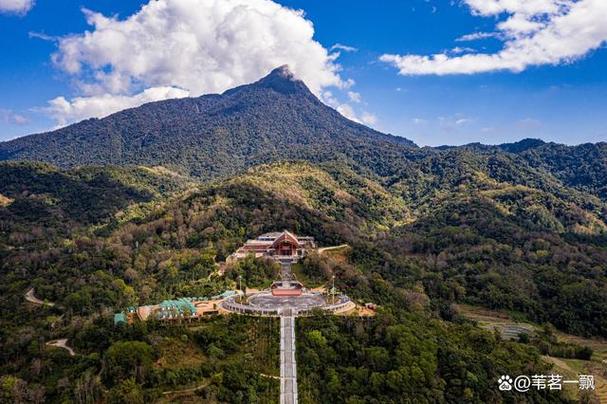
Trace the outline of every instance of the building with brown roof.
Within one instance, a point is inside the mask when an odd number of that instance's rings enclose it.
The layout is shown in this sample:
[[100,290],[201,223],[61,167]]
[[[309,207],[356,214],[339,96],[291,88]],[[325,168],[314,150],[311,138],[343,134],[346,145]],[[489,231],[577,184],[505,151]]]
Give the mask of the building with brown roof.
[[227,259],[231,261],[242,259],[252,254],[258,258],[271,258],[280,261],[289,261],[294,262],[305,256],[310,249],[317,248],[313,237],[303,236],[298,236],[286,230],[282,232],[274,232],[264,234],[254,239],[249,240]]

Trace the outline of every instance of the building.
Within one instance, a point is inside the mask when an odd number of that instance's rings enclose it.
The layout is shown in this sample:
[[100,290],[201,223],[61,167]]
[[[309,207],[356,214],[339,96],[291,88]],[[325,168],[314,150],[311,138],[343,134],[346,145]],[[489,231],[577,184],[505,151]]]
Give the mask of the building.
[[306,255],[309,250],[317,248],[313,237],[303,236],[298,236],[286,230],[282,232],[275,232],[263,234],[255,239],[249,240],[233,254],[228,257],[228,261],[232,261],[242,259],[250,255],[253,255],[258,258],[271,258],[280,261],[288,261],[295,262]]
[[191,299],[187,298],[180,298],[173,300],[165,300],[159,304],[159,309],[157,313],[157,318],[162,320],[163,319],[167,319],[188,318],[195,317],[197,313],[196,308]]
[[294,281],[275,281],[271,286],[271,292],[273,296],[278,297],[300,297],[303,293],[303,286],[300,282]]
[[132,323],[136,320],[147,321],[150,317],[161,321],[184,320],[189,321],[212,315],[219,314],[218,308],[218,304],[225,299],[237,295],[238,291],[227,290],[220,294],[209,297],[183,297],[171,300],[165,300],[158,304],[154,305],[145,305],[137,307],[130,307],[121,312],[115,313],[114,320],[114,325]]
[[114,313],[114,325],[125,324],[127,324],[127,318],[124,312]]

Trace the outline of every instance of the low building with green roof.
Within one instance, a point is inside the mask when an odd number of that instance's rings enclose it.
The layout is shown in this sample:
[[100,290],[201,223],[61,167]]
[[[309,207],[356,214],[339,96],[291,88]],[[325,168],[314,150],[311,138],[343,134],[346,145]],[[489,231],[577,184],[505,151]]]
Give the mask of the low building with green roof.
[[114,325],[123,324],[127,324],[127,318],[124,312],[114,313]]

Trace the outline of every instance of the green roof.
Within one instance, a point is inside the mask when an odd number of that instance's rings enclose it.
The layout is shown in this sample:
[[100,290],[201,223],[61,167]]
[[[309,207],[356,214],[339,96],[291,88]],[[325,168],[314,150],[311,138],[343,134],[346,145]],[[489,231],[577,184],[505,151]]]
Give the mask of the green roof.
[[125,313],[123,312],[119,312],[121,313],[115,313],[114,316],[114,325],[116,325],[122,323],[126,324],[127,323],[127,319]]
[[168,314],[168,317],[172,317],[175,315],[184,315],[187,311],[191,315],[196,313],[196,308],[189,298],[181,298],[173,300],[166,300],[160,303],[161,314],[160,317],[163,318],[167,316],[162,314],[163,313]]

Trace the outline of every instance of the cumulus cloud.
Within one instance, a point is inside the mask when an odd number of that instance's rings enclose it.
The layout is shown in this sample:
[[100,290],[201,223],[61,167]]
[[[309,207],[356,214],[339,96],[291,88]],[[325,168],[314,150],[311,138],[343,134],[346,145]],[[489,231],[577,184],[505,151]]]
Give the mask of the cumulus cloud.
[[[380,57],[381,61],[394,65],[402,75],[424,75],[471,74],[504,70],[515,72],[520,72],[531,66],[560,64],[575,61],[601,46],[607,39],[607,1],[601,0],[463,0],[474,15],[497,18],[496,33],[491,35],[504,41],[503,49],[495,53],[479,53],[473,52],[460,55],[453,55],[446,52],[430,55],[407,55],[385,54]],[[457,39],[461,41],[479,39],[490,35],[484,33],[474,33]]]
[[190,95],[189,91],[172,87],[153,87],[134,95],[118,95],[106,94],[94,96],[82,97],[76,97],[69,100],[62,96],[49,101],[49,105],[42,110],[57,121],[58,126],[63,126],[68,123],[82,120],[86,118],[95,117],[103,117],[117,111],[142,105],[146,103],[151,102],[174,98],[184,98]]
[[7,124],[18,125],[23,125],[28,123],[30,121],[26,117],[11,110],[7,109],[0,109],[0,122]]
[[[377,117],[373,114],[367,111],[362,111],[359,115],[350,104],[340,102],[331,91],[324,91],[321,95],[322,100],[328,105],[332,107],[345,117],[355,122],[364,124],[370,126],[374,126],[377,122]],[[349,92],[348,94],[351,99],[352,97]],[[360,94],[358,94],[359,100],[360,98]]]
[[361,102],[362,98],[360,93],[352,91],[348,91],[347,95],[352,102],[359,103]]
[[0,13],[15,14],[20,15],[24,15],[32,9],[35,3],[35,0],[0,0]]
[[[59,110],[72,111],[76,108],[97,116],[123,104],[125,96],[138,93],[147,88],[167,87],[185,89],[193,96],[209,93],[217,93],[244,83],[255,81],[276,67],[287,64],[296,76],[304,81],[315,95],[320,95],[323,89],[332,86],[345,89],[354,83],[339,76],[340,66],[335,62],[339,52],[333,53],[314,40],[314,27],[301,11],[289,9],[270,0],[154,0],[143,6],[139,11],[123,20],[84,9],[85,16],[92,29],[83,33],[59,38],[57,51],[52,58],[55,65],[73,78],[81,94],[75,101],[90,104],[85,108],[79,108],[66,99],[68,106]],[[72,121],[72,114],[65,116],[64,121]],[[55,117],[62,117],[58,111]]]

